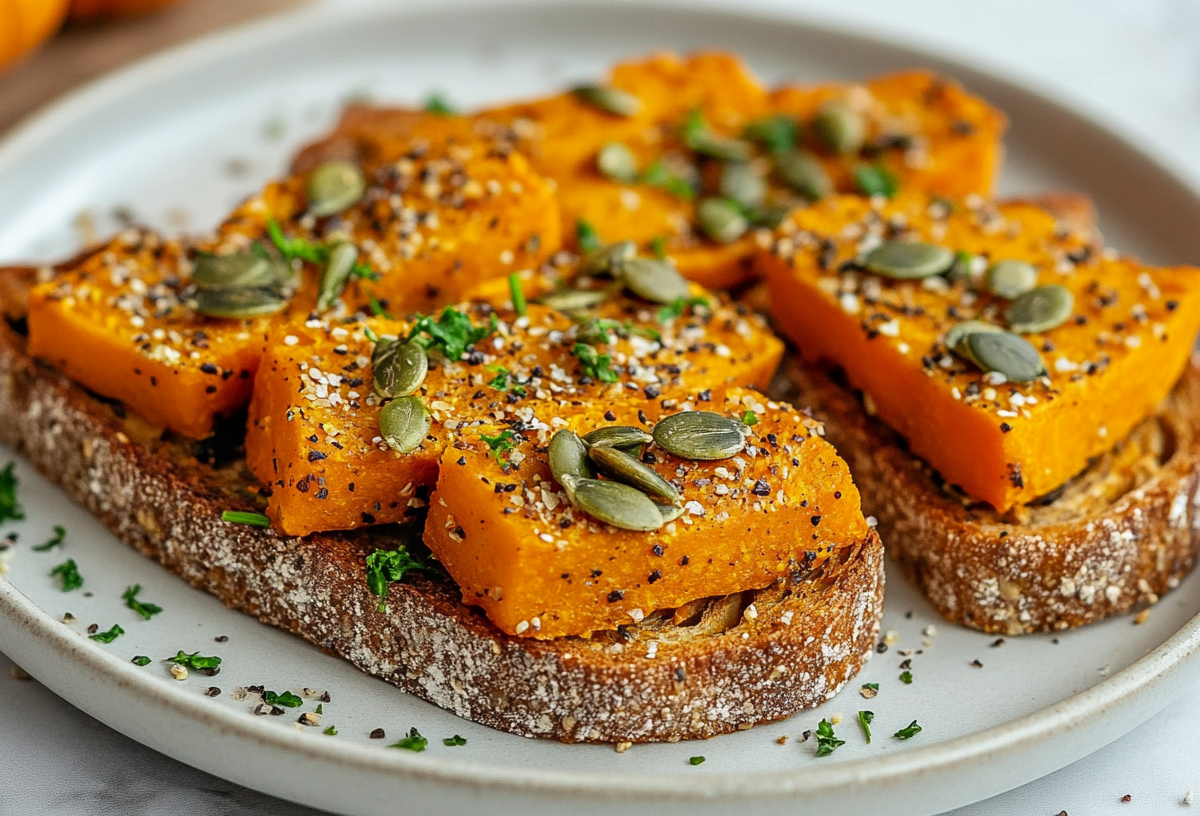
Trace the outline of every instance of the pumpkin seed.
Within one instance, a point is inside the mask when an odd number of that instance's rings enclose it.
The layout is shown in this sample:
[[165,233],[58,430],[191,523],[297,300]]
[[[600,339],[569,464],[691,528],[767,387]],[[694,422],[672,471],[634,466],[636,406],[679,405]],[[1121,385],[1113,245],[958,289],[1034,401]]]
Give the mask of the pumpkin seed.
[[655,504],[645,494],[634,488],[619,482],[585,478],[564,474],[562,484],[572,504],[600,521],[622,529],[638,531],[652,531],[664,526],[663,515]]
[[1010,382],[1028,382],[1046,374],[1046,368],[1036,348],[1026,340],[1018,335],[1008,332],[992,332],[984,331],[970,334],[966,337],[963,344],[971,359],[984,371],[1002,373]]
[[910,241],[886,241],[868,253],[863,264],[867,270],[885,277],[902,280],[924,278],[943,273],[951,267],[955,260],[955,254],[947,248],[933,244]]
[[826,147],[838,154],[853,154],[861,151],[866,135],[866,123],[864,118],[841,100],[830,100],[822,105],[815,118],[814,123],[817,134]]
[[666,262],[655,259],[635,257],[624,262],[620,270],[621,278],[625,286],[635,295],[653,303],[670,304],[677,298],[688,296],[689,290],[687,282],[673,266]]
[[686,511],[682,505],[663,504],[655,502],[654,504],[658,509],[662,517],[663,523],[667,524],[680,518]]
[[359,201],[365,192],[366,180],[362,171],[356,163],[343,160],[336,160],[321,164],[310,174],[308,182],[309,213],[319,218],[340,213]]
[[698,203],[696,213],[698,224],[707,236],[718,243],[727,244],[739,239],[749,228],[749,222],[736,205],[725,199],[717,198],[707,198]]
[[676,503],[680,501],[679,491],[671,484],[664,479],[652,468],[631,455],[612,447],[594,446],[588,449],[588,455],[598,471],[610,478],[633,487],[650,496]]
[[751,143],[742,139],[722,135],[707,129],[703,129],[695,132],[686,140],[687,146],[699,154],[724,161],[739,162],[748,160],[753,154],[753,147]]
[[597,167],[602,174],[615,181],[631,183],[637,180],[639,173],[636,158],[631,150],[623,144],[616,142],[609,142],[602,147],[597,155]]
[[774,229],[781,224],[790,211],[789,207],[781,205],[770,205],[756,208],[750,208],[746,214],[752,226]]
[[593,430],[582,437],[583,442],[587,445],[593,447],[612,447],[629,453],[639,450],[644,445],[653,441],[653,437],[640,428],[632,426],[608,426]]
[[197,259],[191,275],[191,280],[197,287],[207,289],[227,289],[257,287],[277,287],[291,284],[295,276],[293,270],[284,262],[250,252],[219,255],[204,255]]
[[609,298],[609,292],[605,290],[593,290],[564,289],[552,292],[538,298],[537,302],[552,309],[563,312],[571,312],[587,310],[599,305]]
[[316,309],[323,311],[332,307],[344,290],[357,262],[358,250],[353,244],[346,242],[339,242],[332,248],[321,280]]
[[288,299],[275,288],[256,287],[225,289],[197,289],[190,304],[193,311],[206,316],[222,318],[247,318],[277,313],[286,307]]
[[834,189],[832,181],[819,160],[809,152],[801,150],[790,150],[775,155],[775,170],[780,179],[798,193],[811,201],[820,200],[832,194]]
[[590,276],[609,275],[614,275],[624,262],[635,257],[637,253],[637,244],[632,241],[626,240],[599,247],[585,255],[577,268],[577,274]]
[[1005,317],[1012,331],[1022,334],[1038,333],[1048,331],[1067,321],[1073,311],[1074,299],[1070,290],[1058,283],[1038,287],[1021,295],[1011,303],[1005,313]]
[[988,292],[996,296],[1011,300],[1035,288],[1037,284],[1038,274],[1037,268],[1028,262],[1012,259],[1005,259],[992,264],[987,272],[985,280]]
[[587,447],[578,435],[566,428],[557,432],[551,440],[548,450],[549,465],[554,479],[562,485],[565,476],[580,478],[594,478],[596,473],[588,456]]
[[379,351],[382,341],[376,345],[377,354],[373,353],[373,386],[375,393],[384,398],[407,396],[414,393],[424,381],[428,371],[428,357],[425,348],[415,341],[400,342],[396,341],[389,342]]
[[761,205],[767,192],[767,184],[762,175],[748,162],[729,162],[723,167],[719,185],[720,195],[746,207],[757,207]]
[[580,100],[606,112],[625,117],[631,117],[637,114],[643,104],[637,97],[630,93],[614,87],[597,85],[582,85],[573,89],[572,93]]
[[401,453],[411,452],[421,445],[431,426],[431,416],[421,399],[415,396],[405,396],[388,402],[382,409],[380,415],[380,432],[383,439],[389,447]]
[[654,426],[652,434],[655,443],[669,453],[689,460],[717,460],[733,457],[744,449],[748,428],[741,422],[715,413],[703,411],[687,411],[665,417]]
[[593,345],[610,343],[611,337],[609,329],[597,318],[592,317],[579,324],[576,333],[576,341]]
[[978,320],[972,320],[956,324],[947,331],[942,342],[948,349],[969,360],[974,361],[969,355],[963,343],[968,336],[977,332],[990,332],[995,333],[1005,331],[1001,327]]

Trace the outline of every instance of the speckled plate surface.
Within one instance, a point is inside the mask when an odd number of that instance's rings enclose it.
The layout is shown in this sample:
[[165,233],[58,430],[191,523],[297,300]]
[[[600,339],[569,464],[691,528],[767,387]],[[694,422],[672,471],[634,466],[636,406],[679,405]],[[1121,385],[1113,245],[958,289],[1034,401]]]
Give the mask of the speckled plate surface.
[[[1163,707],[1200,673],[1200,578],[1189,579],[1135,627],[1127,617],[1077,632],[992,643],[996,638],[945,625],[901,580],[890,581],[884,627],[895,639],[848,690],[820,710],[708,742],[636,747],[621,755],[603,746],[566,746],[489,731],[410,697],[283,632],[226,609],[122,545],[26,465],[17,464],[27,520],[5,527],[19,533],[0,584],[0,648],[54,691],[119,731],[194,766],[256,789],[342,813],[459,812],[478,807],[497,814],[569,809],[573,812],[725,813],[740,805],[764,813],[930,813],[978,800],[1055,770],[1119,737]],[[79,230],[112,231],[124,209],[162,229],[202,228],[283,165],[294,147],[330,124],[342,98],[365,93],[382,100],[416,101],[435,88],[463,106],[539,92],[600,73],[613,59],[658,48],[724,47],[741,52],[766,79],[845,77],[922,65],[954,74],[1012,116],[1005,193],[1069,186],[1095,196],[1109,242],[1160,263],[1200,259],[1200,198],[1149,157],[1102,127],[1011,83],[885,41],[748,11],[730,13],[692,4],[467,4],[456,0],[423,7],[407,3],[349,14],[331,9],[275,20],[184,48],[117,74],[56,104],[0,146],[0,261],[56,258],[77,246]],[[255,717],[252,699],[235,700],[234,690],[252,684],[275,690],[330,692],[320,723],[336,727],[337,737],[294,724],[298,713],[316,709],[316,698],[280,717]],[[181,649],[222,656],[221,675],[175,681],[162,660]],[[801,734],[837,713],[844,747],[820,760]],[[386,749],[368,734],[383,727],[391,743],[414,726],[431,741],[424,754]],[[120,594],[134,582],[165,612],[146,623],[124,607]],[[48,571],[70,556],[85,579],[84,589],[64,595]],[[127,634],[105,647],[83,636],[89,624],[122,625]],[[33,552],[57,523],[69,531],[60,551]],[[874,743],[866,744],[855,717],[865,707],[875,712]],[[890,736],[915,719],[924,730],[907,742]],[[869,703],[856,690],[869,681],[881,686]],[[914,682],[898,680],[909,649]],[[139,653],[155,658],[143,668],[128,662]],[[445,747],[440,740],[459,734],[465,746]]]

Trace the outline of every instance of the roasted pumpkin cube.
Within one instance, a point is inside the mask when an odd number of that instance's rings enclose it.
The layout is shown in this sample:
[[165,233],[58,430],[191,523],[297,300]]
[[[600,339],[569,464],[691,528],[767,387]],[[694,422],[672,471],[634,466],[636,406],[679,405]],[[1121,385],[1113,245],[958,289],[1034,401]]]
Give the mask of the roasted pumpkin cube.
[[[826,361],[843,370],[852,386],[863,391],[867,407],[892,428],[950,484],[1002,511],[1052,493],[1128,434],[1171,389],[1185,366],[1200,322],[1200,271],[1191,267],[1149,267],[1109,250],[1095,251],[1090,234],[1071,231],[1044,210],[1027,203],[990,205],[976,199],[960,207],[912,194],[884,203],[845,195],[794,213],[759,260],[767,276],[776,326],[794,340],[805,359]],[[971,319],[1007,327],[1008,300],[990,292],[985,271],[1003,259],[1028,262],[1036,270],[1036,284],[1066,287],[1073,305],[1061,325],[1024,335],[1047,367],[1045,375],[1029,382],[1010,381],[998,370],[986,371],[947,348],[947,331]],[[866,272],[864,254],[885,240],[919,240],[966,254],[948,276],[935,275],[919,280],[897,280]]]
[[493,623],[506,633],[537,638],[583,635],[640,621],[658,610],[669,610],[699,599],[801,580],[831,552],[861,540],[869,529],[860,509],[859,496],[845,464],[819,434],[819,424],[791,408],[744,389],[729,389],[704,401],[698,392],[675,393],[677,407],[712,411],[738,419],[748,413],[756,419],[746,450],[730,459],[704,462],[681,459],[652,446],[641,459],[682,491],[683,515],[653,532],[638,532],[611,527],[573,506],[550,472],[546,449],[555,431],[565,428],[583,434],[601,427],[623,424],[642,428],[667,414],[658,403],[632,394],[602,402],[562,405],[537,428],[508,432],[501,445],[499,429],[471,428],[443,456],[437,488],[431,497],[424,541],[462,590],[464,603],[481,606]]

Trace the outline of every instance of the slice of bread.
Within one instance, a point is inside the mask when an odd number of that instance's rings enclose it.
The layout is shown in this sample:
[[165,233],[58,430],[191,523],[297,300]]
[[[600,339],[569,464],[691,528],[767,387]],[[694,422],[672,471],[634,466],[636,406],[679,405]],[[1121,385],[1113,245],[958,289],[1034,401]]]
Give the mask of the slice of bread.
[[99,399],[25,353],[22,299],[36,273],[31,269],[0,270],[0,309],[7,319],[0,332],[0,440],[17,450],[127,543],[231,607],[288,630],[411,693],[473,721],[510,732],[574,742],[637,742],[705,738],[786,717],[829,699],[854,676],[871,653],[879,627],[884,581],[881,542],[873,529],[797,583],[695,602],[677,610],[658,610],[640,623],[590,637],[539,641],[503,635],[479,610],[464,605],[453,582],[418,575],[390,587],[385,613],[365,581],[365,559],[374,549],[393,548],[406,532],[397,526],[296,538],[220,520],[223,510],[258,510],[262,500],[240,454],[237,434],[198,442],[163,433],[112,401]]
[[894,431],[868,414],[861,399],[837,374],[788,361],[779,379],[779,396],[812,406],[825,425],[827,435],[850,466],[862,494],[864,512],[876,516],[889,553],[903,573],[947,620],[985,631],[1011,635],[1076,627],[1153,604],[1193,568],[1200,540],[1200,361],[1194,357],[1175,389],[1149,417],[1111,451],[1095,459],[1089,467],[1054,493],[1002,515],[946,484],[934,470],[912,453]]

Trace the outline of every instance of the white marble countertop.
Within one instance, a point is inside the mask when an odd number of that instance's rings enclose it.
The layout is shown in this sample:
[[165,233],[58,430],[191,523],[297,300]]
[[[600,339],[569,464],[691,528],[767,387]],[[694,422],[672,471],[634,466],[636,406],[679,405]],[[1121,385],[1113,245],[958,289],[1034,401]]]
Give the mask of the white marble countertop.
[[[964,3],[959,0],[860,0],[851,7],[839,0],[754,0],[754,4],[790,9],[832,22],[881,31],[1017,77],[1093,114],[1155,151],[1181,173],[1200,185],[1200,5],[1190,0],[1008,0],[1001,4]],[[13,678],[11,661],[0,658],[0,816],[103,816],[180,813],[284,815],[316,813],[210,777],[136,744],[69,706],[36,682]],[[1200,690],[1199,686],[1140,728],[1078,763],[1011,792],[954,812],[956,816],[1056,815],[1165,814],[1191,812],[1183,799],[1194,788],[1200,814]],[[379,0],[317,0],[328,3],[361,3]]]

